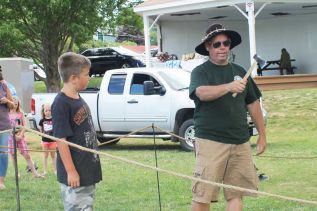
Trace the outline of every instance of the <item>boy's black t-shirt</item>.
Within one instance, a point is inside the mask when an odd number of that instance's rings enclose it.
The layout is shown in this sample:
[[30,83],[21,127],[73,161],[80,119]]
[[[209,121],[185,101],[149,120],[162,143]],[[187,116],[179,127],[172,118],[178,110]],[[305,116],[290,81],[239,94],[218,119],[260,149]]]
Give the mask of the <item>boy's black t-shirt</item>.
[[[52,123],[52,118],[46,119],[48,118],[44,118],[40,120],[39,125],[40,126],[42,127],[43,133],[49,135],[53,135],[52,126],[53,126]],[[54,142],[54,141],[48,138],[42,136],[42,141],[45,142]]]
[[[97,141],[96,132],[93,123],[89,107],[82,98],[76,99],[71,98],[60,92],[55,98],[52,107],[53,129],[53,136],[60,138],[64,138],[68,141],[84,147],[97,150]],[[87,186],[95,184],[102,180],[101,166],[99,156],[90,152],[83,151],[73,147],[70,147],[71,156],[76,169],[80,177],[80,186]],[[64,166],[58,151],[57,152],[57,177],[58,181],[66,185],[67,185],[67,173]]]

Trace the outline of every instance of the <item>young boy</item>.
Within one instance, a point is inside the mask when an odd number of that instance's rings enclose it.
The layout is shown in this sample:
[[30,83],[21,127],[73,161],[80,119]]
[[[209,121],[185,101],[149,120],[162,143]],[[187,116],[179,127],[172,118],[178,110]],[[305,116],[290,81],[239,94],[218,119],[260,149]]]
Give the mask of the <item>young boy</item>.
[[[82,146],[88,148],[97,149],[97,142],[96,133],[94,128],[90,111],[88,106],[84,100],[79,96],[79,91],[84,90],[87,86],[90,77],[89,75],[90,63],[89,59],[81,55],[70,52],[66,52],[58,58],[58,69],[64,85],[61,91],[56,97],[52,105],[53,136]],[[65,210],[92,210],[95,194],[95,184],[102,180],[100,160],[98,155],[71,147],[64,143],[58,142],[57,163],[57,178],[61,185],[61,193]]]

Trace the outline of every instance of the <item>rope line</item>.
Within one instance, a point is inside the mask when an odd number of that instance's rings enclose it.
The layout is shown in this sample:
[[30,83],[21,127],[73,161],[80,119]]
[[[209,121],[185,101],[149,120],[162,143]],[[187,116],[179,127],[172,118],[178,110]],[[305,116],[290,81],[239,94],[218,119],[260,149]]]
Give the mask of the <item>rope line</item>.
[[186,139],[173,133],[162,129],[156,126],[154,126],[155,128],[159,130],[172,136],[174,136],[182,140],[186,141]]
[[[24,150],[26,149],[17,148],[17,150],[20,150],[32,152],[56,152],[56,150],[44,150],[30,149]],[[0,145],[0,148],[10,149],[14,149],[14,147],[11,147]]]
[[[303,156],[297,157],[283,156],[279,156],[263,155],[255,155],[257,154],[253,155],[254,156],[262,158],[266,158],[287,159],[317,159],[317,156],[312,156],[308,157],[307,155],[307,157]],[[186,141],[186,139],[177,135],[173,133],[162,129],[156,126],[153,126],[157,129],[163,132],[176,137],[185,141]]]
[[[314,156],[310,157],[295,157],[279,156],[262,155],[258,156],[260,155],[252,155],[257,157],[260,158],[264,158],[281,159],[317,159],[317,155],[315,158]],[[30,149],[24,150],[23,148],[23,151],[36,152],[56,152],[56,150],[44,150]],[[0,145],[0,148],[10,149],[14,149],[13,147],[3,146]],[[20,150],[22,149],[18,148],[16,149]],[[106,142],[107,144],[109,143],[107,142]]]
[[122,139],[120,138],[125,138],[138,132],[140,132],[150,128],[152,128],[152,126],[149,126],[145,127],[141,129],[137,130],[127,134],[114,139],[108,141],[100,144],[99,143],[98,147],[109,144],[116,141]]
[[313,201],[307,200],[291,197],[260,191],[244,188],[215,182],[209,181],[179,173],[168,170],[163,169],[138,162],[117,156],[87,148],[81,146],[52,136],[47,135],[31,129],[29,128],[18,126],[24,129],[37,134],[48,138],[52,140],[59,141],[81,150],[105,156],[112,159],[136,165],[145,168],[161,172],[175,176],[193,181],[196,181],[215,186],[225,188],[237,190],[239,191],[262,195],[286,200],[296,202],[308,204],[315,205],[317,206],[317,201]]
[[297,157],[283,156],[279,156],[263,155],[252,155],[254,156],[265,158],[280,159],[317,159],[317,156],[305,157],[299,156],[301,157]]
[[6,130],[0,131],[0,135],[6,133],[13,131],[11,130],[13,129],[10,129]]

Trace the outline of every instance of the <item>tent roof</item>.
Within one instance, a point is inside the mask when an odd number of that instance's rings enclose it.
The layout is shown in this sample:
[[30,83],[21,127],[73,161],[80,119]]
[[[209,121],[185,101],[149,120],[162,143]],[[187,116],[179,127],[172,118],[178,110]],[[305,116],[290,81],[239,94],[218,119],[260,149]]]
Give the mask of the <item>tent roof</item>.
[[[245,11],[245,4],[246,0],[171,0],[148,0],[141,4],[140,4],[134,8],[135,12],[148,16],[153,16],[162,15],[160,20],[206,20],[210,19],[237,20],[241,20],[245,18],[233,7],[231,5],[235,4]],[[271,13],[275,14],[298,15],[317,13],[317,4],[316,0],[254,0],[256,12],[264,3],[269,3],[261,13],[258,18],[263,19],[276,17]]]

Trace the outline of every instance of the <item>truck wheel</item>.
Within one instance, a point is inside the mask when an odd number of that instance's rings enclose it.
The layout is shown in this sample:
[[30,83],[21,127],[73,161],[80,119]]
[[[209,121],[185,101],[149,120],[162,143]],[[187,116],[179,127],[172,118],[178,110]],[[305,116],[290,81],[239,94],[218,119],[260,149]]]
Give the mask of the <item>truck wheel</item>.
[[[99,137],[97,138],[100,143],[103,143],[108,142],[114,139],[115,138],[106,138],[97,136]],[[120,140],[121,139],[117,140],[108,144],[109,145],[113,145],[119,142]]]
[[186,151],[192,151],[194,150],[193,141],[195,137],[194,122],[194,120],[192,119],[188,119],[182,124],[179,130],[179,136],[180,136],[186,139],[187,140],[180,140],[180,144],[182,149]]

